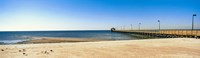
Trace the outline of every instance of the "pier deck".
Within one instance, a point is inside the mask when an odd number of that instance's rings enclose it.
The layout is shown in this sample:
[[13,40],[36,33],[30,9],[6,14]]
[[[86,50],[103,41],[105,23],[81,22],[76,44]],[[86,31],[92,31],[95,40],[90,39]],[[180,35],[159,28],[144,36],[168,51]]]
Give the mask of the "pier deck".
[[200,38],[200,30],[114,30],[113,32],[129,33],[139,34],[144,35],[148,35],[162,37],[168,38],[169,36],[169,38],[174,37],[185,37],[196,38]]

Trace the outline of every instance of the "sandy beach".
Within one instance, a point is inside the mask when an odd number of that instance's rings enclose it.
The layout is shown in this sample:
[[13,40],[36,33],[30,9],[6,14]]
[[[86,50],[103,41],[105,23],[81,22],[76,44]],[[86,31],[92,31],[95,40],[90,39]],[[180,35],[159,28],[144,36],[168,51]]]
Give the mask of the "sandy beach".
[[200,58],[200,41],[199,39],[187,38],[170,38],[168,39],[155,39],[135,40],[131,40],[111,41],[106,41],[90,42],[86,42],[66,43],[52,43],[34,44],[25,44],[5,45],[0,45],[0,58]]

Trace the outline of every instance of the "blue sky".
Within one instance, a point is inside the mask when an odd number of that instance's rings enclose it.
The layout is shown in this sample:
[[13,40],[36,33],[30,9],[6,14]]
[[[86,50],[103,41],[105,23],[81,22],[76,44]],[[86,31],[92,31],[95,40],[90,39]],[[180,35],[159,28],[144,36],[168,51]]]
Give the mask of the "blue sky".
[[130,25],[132,24],[134,29],[138,29],[138,23],[142,22],[141,26],[141,29],[157,29],[158,25],[157,20],[161,20],[161,29],[183,29],[183,28],[187,29],[191,28],[191,24],[192,14],[198,14],[195,18],[195,29],[200,28],[200,1],[198,0],[0,0],[0,29],[1,31],[5,31],[32,30],[107,30],[111,28],[112,27],[116,27],[118,28],[125,25],[126,29],[130,29]]

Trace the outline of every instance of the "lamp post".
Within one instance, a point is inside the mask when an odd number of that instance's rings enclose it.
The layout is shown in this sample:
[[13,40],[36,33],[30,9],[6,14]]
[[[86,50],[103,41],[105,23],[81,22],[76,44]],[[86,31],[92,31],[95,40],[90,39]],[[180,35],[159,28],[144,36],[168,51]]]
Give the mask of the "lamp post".
[[121,30],[123,30],[123,27],[121,25]]
[[158,20],[159,26],[159,32],[160,30],[160,20]]
[[140,32],[140,27],[141,23],[139,23],[139,30]]
[[124,31],[125,29],[125,24],[123,27]]
[[131,25],[131,31],[132,29],[132,23]]
[[198,16],[195,14],[193,14],[192,19],[192,30],[194,30],[194,16]]

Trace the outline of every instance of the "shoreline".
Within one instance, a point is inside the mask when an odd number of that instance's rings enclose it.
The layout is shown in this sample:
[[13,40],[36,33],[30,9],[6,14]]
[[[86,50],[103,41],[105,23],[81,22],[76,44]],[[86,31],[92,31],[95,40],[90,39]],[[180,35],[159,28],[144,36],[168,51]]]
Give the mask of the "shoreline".
[[171,39],[157,39],[137,40],[130,40],[110,41],[106,41],[92,42],[88,42],[68,43],[54,43],[34,44],[26,44],[6,45],[0,45],[0,49],[2,50],[3,49],[5,51],[0,51],[0,57],[5,58],[149,58],[147,57],[154,58],[199,58],[200,56],[200,41],[199,39],[189,38],[173,38]]
[[81,38],[61,38],[47,37],[42,37],[39,39],[33,39],[21,42],[18,43],[26,43],[24,44],[33,43],[70,43],[83,42],[91,42],[104,41],[109,41],[111,40],[101,39],[95,39]]
[[46,43],[69,43],[84,42],[90,42],[105,41],[111,41],[111,39],[101,39],[87,38],[66,38],[52,37],[31,37],[35,39],[20,40],[16,40],[9,42],[7,41],[9,40],[0,42],[0,45],[8,45],[23,44],[35,44],[39,43],[37,44]]

